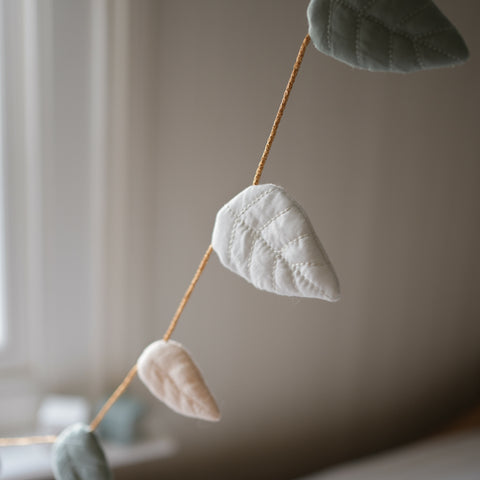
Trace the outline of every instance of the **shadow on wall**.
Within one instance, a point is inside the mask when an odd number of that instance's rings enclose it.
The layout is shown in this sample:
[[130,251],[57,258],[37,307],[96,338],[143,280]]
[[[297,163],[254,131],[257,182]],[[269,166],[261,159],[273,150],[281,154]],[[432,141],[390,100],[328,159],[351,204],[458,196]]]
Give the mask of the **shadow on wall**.
[[[391,446],[431,431],[479,399],[478,370],[480,259],[476,252],[480,238],[478,177],[479,66],[475,53],[480,47],[472,13],[480,7],[471,0],[451,4],[437,2],[463,33],[472,53],[471,61],[459,68],[404,75],[372,74],[347,67],[309,48],[261,181],[281,184],[304,206],[339,274],[343,297],[338,304],[282,298],[259,292],[211,260],[175,336],[193,352],[219,402],[224,419],[211,429],[168,417],[173,430],[185,447],[173,464],[170,479],[191,468],[216,478],[288,478],[320,466]],[[210,237],[215,211],[250,183],[299,45],[306,31],[306,2],[225,2],[212,0],[200,3],[192,2],[151,4],[157,49],[155,61],[163,87],[156,94],[158,113],[158,242],[163,248],[157,252],[159,315],[173,311]],[[170,467],[157,465],[151,471],[166,471]],[[175,35],[182,24],[182,36]]]

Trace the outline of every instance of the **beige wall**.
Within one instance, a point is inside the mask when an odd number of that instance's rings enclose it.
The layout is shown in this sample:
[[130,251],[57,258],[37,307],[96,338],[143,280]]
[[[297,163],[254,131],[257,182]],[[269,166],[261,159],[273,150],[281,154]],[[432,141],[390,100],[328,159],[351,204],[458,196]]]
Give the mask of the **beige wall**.
[[[190,349],[217,398],[223,414],[220,424],[208,425],[176,416],[165,409],[158,409],[167,430],[182,441],[182,451],[176,460],[151,467],[168,478],[190,478],[189,468],[211,479],[217,466],[220,478],[285,478],[345,458],[388,446],[423,434],[480,399],[480,254],[480,156],[480,77],[478,21],[480,6],[476,0],[437,1],[464,35],[473,57],[464,67],[407,75],[373,74],[352,69],[325,56],[310,46],[262,180],[282,185],[304,206],[340,276],[343,298],[336,304],[279,297],[259,291],[222,267],[214,255],[173,337]],[[148,126],[156,139],[157,204],[156,315],[150,330],[161,336],[209,241],[216,211],[251,181],[297,51],[307,28],[305,14],[308,1],[279,1],[174,0],[136,3],[131,20],[142,28],[156,68],[144,98],[156,107],[156,124]]]

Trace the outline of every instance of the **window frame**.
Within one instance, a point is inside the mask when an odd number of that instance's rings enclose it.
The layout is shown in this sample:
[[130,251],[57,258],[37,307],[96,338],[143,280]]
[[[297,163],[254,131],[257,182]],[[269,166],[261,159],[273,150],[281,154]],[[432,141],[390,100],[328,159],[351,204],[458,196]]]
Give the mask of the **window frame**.
[[41,298],[42,238],[42,224],[41,179],[39,167],[40,156],[39,88],[38,27],[36,2],[28,0],[14,1],[2,1],[0,7],[1,79],[0,83],[1,99],[0,105],[2,120],[1,146],[2,152],[2,186],[4,226],[4,267],[5,321],[7,332],[7,342],[0,352],[0,424],[3,432],[17,432],[28,428],[33,423],[39,392],[34,366],[41,364],[42,309],[39,302]]
[[[152,103],[146,99],[155,80],[151,78],[151,57],[137,54],[146,51],[148,38],[143,35],[144,24],[132,21],[135,6],[128,0],[41,0],[2,0],[4,34],[15,47],[15,68],[9,68],[7,81],[20,93],[7,97],[9,130],[5,167],[8,235],[6,239],[9,309],[9,320],[14,328],[11,347],[0,355],[0,430],[16,434],[34,429],[36,409],[43,395],[50,392],[81,395],[95,402],[120,380],[136,359],[141,348],[152,338],[152,322],[156,305],[153,293],[154,268],[138,269],[138,261],[149,267],[157,246],[149,240],[156,230],[155,208],[150,206],[150,199],[155,198],[156,165],[150,159],[155,149],[156,136],[145,137],[143,131],[156,124],[155,109],[144,108]],[[78,107],[73,116],[68,100],[73,93]],[[145,180],[140,181],[134,173],[141,161]],[[73,219],[82,225],[77,239]],[[149,8],[141,11],[142,18],[148,18]],[[139,239],[131,235],[136,231],[143,232]],[[131,318],[139,319],[132,330]],[[74,43],[74,56],[67,44]],[[132,114],[137,115],[132,129]]]
[[39,218],[41,206],[38,198],[40,179],[36,177],[38,170],[35,165],[36,157],[32,154],[38,147],[37,97],[38,89],[36,71],[37,54],[36,39],[37,32],[34,21],[35,5],[31,2],[10,2],[2,2],[0,34],[2,38],[1,67],[2,113],[2,145],[4,240],[5,321],[7,333],[6,346],[0,351],[0,365],[2,373],[12,374],[12,370],[22,370],[25,378],[30,363],[31,345],[29,318],[32,310],[42,311],[35,302],[36,275],[39,269],[41,242],[41,232],[37,230],[41,222]]

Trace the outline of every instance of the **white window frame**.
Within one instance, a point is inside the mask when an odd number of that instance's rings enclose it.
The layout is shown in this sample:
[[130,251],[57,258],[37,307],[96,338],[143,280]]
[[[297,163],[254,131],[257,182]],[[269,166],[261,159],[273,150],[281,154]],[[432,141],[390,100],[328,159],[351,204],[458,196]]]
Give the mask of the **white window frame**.
[[8,1],[2,3],[2,15],[3,23],[1,27],[2,43],[2,119],[3,127],[2,149],[3,157],[5,247],[6,311],[8,339],[6,348],[2,350],[1,362],[2,368],[25,368],[29,362],[30,347],[27,334],[29,318],[33,317],[32,310],[42,314],[34,296],[35,284],[38,280],[41,245],[41,233],[38,228],[41,223],[41,206],[38,189],[39,185],[37,157],[34,153],[38,148],[37,113],[38,106],[37,89],[31,86],[36,80],[35,53],[32,49],[37,31],[32,23],[32,10],[25,8],[25,2],[17,2]]
[[0,418],[0,425],[4,428],[18,426],[23,428],[31,421],[38,393],[32,368],[40,350],[34,346],[42,344],[39,337],[42,311],[40,300],[42,238],[40,229],[41,219],[40,182],[37,151],[39,147],[38,116],[38,60],[36,48],[37,34],[34,2],[21,2],[3,1],[1,7],[1,22],[0,31],[2,47],[1,87],[3,176],[5,243],[5,279],[7,343],[0,353],[0,411],[6,412]]
[[[3,25],[0,21],[0,323],[0,362],[3,355],[2,350],[7,347],[9,329],[7,313],[6,276],[5,226],[5,191],[6,185],[4,164],[5,162],[5,134],[4,130],[5,106],[5,91],[4,84],[5,70],[4,66],[5,48],[3,40],[4,36]],[[4,12],[3,3],[0,3],[0,18],[4,18]]]
[[[131,232],[154,232],[156,228],[155,208],[144,209],[155,193],[152,182],[139,183],[134,174],[139,161],[146,179],[156,177],[155,162],[141,160],[154,154],[154,147],[139,132],[151,129],[155,119],[141,106],[151,104],[142,84],[154,85],[147,74],[150,58],[135,54],[145,50],[142,22],[132,22],[134,3],[128,0],[0,0],[15,20],[8,19],[8,33],[16,46],[17,69],[8,69],[7,81],[21,92],[16,98],[7,97],[7,120],[17,135],[9,138],[6,164],[7,192],[7,241],[9,316],[14,327],[12,348],[0,356],[0,429],[17,433],[33,427],[39,401],[44,393],[67,393],[83,395],[93,400],[117,383],[134,362],[140,350],[152,337],[149,327],[155,308],[155,297],[151,293],[154,271],[144,272],[137,263],[148,264],[155,251],[136,244]],[[74,45],[76,57],[74,65],[64,56],[62,36]],[[78,96],[79,111],[71,126],[70,92]],[[79,240],[72,233],[72,217],[81,224]],[[137,90],[134,100],[130,83],[133,69]],[[129,118],[136,114],[134,129]],[[132,247],[142,254],[132,255]],[[148,18],[148,10],[140,14]]]

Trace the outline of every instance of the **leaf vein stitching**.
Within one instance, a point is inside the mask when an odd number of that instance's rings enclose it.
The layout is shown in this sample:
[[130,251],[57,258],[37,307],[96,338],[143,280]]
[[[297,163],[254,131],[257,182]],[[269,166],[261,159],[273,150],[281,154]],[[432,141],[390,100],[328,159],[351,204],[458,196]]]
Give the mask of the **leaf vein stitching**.
[[269,226],[276,220],[287,213],[294,208],[294,205],[292,205],[288,207],[281,211],[273,217],[266,222],[258,231],[261,232]]
[[415,54],[415,58],[417,63],[420,68],[424,68],[424,64],[422,58],[422,56],[418,47],[418,46],[417,42],[414,41],[412,42]]
[[455,31],[455,27],[452,26],[454,25],[451,25],[447,27],[440,27],[438,28],[417,36],[415,37],[419,40],[425,40],[439,33],[442,33],[450,31]]
[[235,212],[240,216],[241,216],[245,214],[251,207],[257,203],[263,198],[271,193],[277,189],[273,187],[263,192],[256,197],[246,206],[239,212]]
[[463,60],[461,58],[456,55],[451,54],[445,51],[445,50],[433,45],[430,43],[421,38],[417,39],[417,43],[433,51],[441,54],[453,60],[459,61]]
[[299,278],[301,281],[311,286],[311,288],[317,289],[322,295],[323,296],[330,300],[334,300],[334,297],[331,296],[327,294],[324,288],[317,285],[312,281],[305,276],[296,266],[292,270]]
[[393,31],[389,30],[388,48],[389,68],[391,71],[393,68],[393,37],[392,32]]
[[327,46],[330,51],[332,48],[331,35],[332,37],[332,27],[333,1],[335,0],[329,0],[328,14],[327,29]]
[[[288,271],[293,281],[296,284],[295,287],[298,293],[303,293],[301,289],[300,289],[298,285],[305,285],[313,289],[318,291],[321,295],[327,299],[331,300],[335,300],[335,298],[331,296],[326,292],[324,288],[314,283],[309,279],[297,268],[289,268]],[[287,266],[291,266],[290,265],[287,260],[283,256],[278,258],[283,261]]]
[[[285,262],[287,266],[291,267],[290,263],[283,255],[279,250],[274,249],[272,245],[264,238],[261,235],[258,231],[246,223],[244,219],[239,218],[229,205],[226,205],[227,210],[231,213],[234,218],[238,219],[238,223],[242,225],[246,229],[252,232],[255,237],[260,241],[269,249],[273,256]],[[333,297],[329,296],[321,286],[317,285],[310,280],[299,270],[299,266],[291,268],[292,273],[294,272],[305,283],[306,283],[316,290],[324,296],[329,299],[333,299]],[[330,263],[325,263],[325,266],[330,265]]]
[[[335,0],[340,4],[349,9],[358,17],[369,20],[383,27],[394,34],[410,40],[414,44],[414,48],[417,48],[414,42],[418,42],[425,47],[442,54],[454,60],[461,61],[460,57],[448,53],[438,47],[433,46],[427,42],[422,41],[423,38],[428,37],[430,33],[435,34],[437,29],[435,29],[430,32],[426,32],[417,36],[401,30],[399,30],[394,26],[389,25],[379,18],[371,14],[366,13],[348,2],[347,0]],[[419,65],[423,65],[421,61]]]
[[279,255],[274,255],[274,260],[272,266],[271,280],[272,282],[272,291],[275,292],[276,292],[277,288],[276,279],[276,273],[279,257]]
[[395,24],[395,27],[399,26],[413,19],[413,18],[424,10],[432,4],[430,0],[427,0],[425,4],[412,11],[407,14],[406,14],[400,19],[398,23]]
[[330,262],[310,262],[306,261],[308,262],[302,262],[292,263],[289,265],[293,267],[308,266],[318,266],[323,267],[321,266],[326,266],[330,265]]
[[232,256],[232,252],[234,240],[236,232],[238,226],[239,218],[235,217],[234,218],[234,222],[231,230],[230,235],[227,253],[227,259],[230,263]]
[[359,14],[357,17],[356,15],[356,20],[355,41],[355,57],[357,65],[360,65],[359,52],[360,31],[362,23],[362,18]]
[[247,273],[250,277],[251,275],[251,268],[253,256],[254,249],[256,245],[258,239],[258,235],[255,235],[254,233],[253,238],[251,245],[247,262]]
[[303,239],[306,238],[310,237],[311,235],[310,233],[306,233],[298,236],[286,243],[278,252],[280,253],[287,249],[290,245]]

